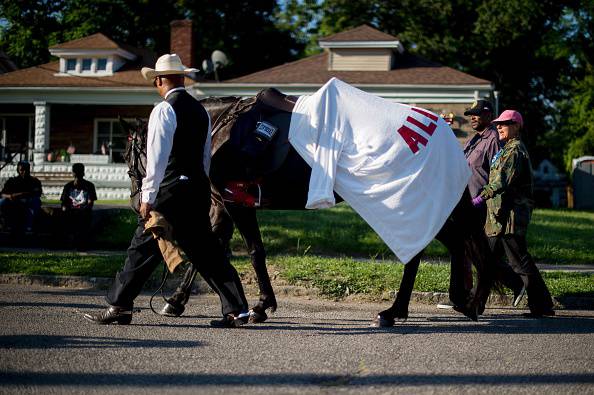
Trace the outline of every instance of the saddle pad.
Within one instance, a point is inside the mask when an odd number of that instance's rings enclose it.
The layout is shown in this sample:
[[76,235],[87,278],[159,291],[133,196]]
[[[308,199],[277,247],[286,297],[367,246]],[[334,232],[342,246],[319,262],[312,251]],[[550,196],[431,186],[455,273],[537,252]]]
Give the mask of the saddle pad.
[[260,166],[264,175],[277,170],[284,162],[291,146],[288,139],[289,128],[290,128],[291,113],[284,112],[280,112],[264,119],[268,123],[273,125],[278,128],[274,137],[260,159],[259,160]]

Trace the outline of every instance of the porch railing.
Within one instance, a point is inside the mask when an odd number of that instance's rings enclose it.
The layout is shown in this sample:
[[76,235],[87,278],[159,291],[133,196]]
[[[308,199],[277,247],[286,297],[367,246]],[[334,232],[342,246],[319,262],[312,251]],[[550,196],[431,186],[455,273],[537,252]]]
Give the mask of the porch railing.
[[22,160],[27,159],[27,149],[25,145],[21,145],[19,149],[11,152],[7,147],[0,145],[0,172],[8,165],[17,163]]

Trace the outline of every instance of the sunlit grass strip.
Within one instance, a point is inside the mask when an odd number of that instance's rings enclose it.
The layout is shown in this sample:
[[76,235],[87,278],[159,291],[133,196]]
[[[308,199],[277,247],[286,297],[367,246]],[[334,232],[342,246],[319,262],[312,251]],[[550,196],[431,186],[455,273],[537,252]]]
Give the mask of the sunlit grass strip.
[[[389,261],[363,261],[346,258],[331,258],[307,255],[305,256],[273,256],[269,258],[270,272],[274,272],[283,280],[290,284],[318,289],[322,295],[333,298],[340,298],[348,295],[359,294],[374,297],[397,290],[402,276],[404,265]],[[125,256],[121,254],[106,256],[84,255],[59,253],[42,253],[2,252],[0,256],[0,273],[19,273],[33,275],[70,275],[112,278],[123,265]],[[594,274],[551,272],[544,272],[543,276],[553,296],[587,296],[594,297]],[[422,263],[415,284],[415,290],[423,292],[447,292],[449,281],[449,265]],[[253,277],[253,270],[248,258],[233,258],[232,262],[242,276]],[[155,272],[155,276],[161,276],[161,266]]]

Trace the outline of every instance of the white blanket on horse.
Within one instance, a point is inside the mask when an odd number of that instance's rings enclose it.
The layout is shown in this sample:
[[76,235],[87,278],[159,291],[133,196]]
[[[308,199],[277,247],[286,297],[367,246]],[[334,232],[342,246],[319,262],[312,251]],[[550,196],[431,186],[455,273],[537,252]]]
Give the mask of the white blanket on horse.
[[335,205],[333,191],[337,192],[379,235],[401,261],[406,263],[427,246],[441,228],[461,197],[470,176],[470,171],[460,145],[450,127],[439,117],[425,110],[388,101],[355,88],[337,79],[333,78],[311,96],[300,96],[292,113],[289,135],[290,143],[312,169],[306,208],[325,208]]

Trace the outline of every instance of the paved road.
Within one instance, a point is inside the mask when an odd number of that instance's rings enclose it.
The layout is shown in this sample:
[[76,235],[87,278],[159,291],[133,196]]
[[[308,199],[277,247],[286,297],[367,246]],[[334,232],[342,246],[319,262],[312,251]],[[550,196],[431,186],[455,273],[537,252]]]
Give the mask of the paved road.
[[420,393],[450,392],[461,393],[535,393],[594,394],[594,311],[562,311],[554,319],[530,320],[521,318],[519,310],[489,310],[482,321],[474,324],[451,311],[438,310],[431,306],[413,305],[411,318],[406,324],[387,329],[369,328],[370,318],[386,305],[363,303],[343,303],[295,298],[281,300],[279,310],[267,323],[235,329],[215,329],[208,326],[209,319],[219,317],[218,301],[210,295],[194,296],[185,317],[174,319],[155,316],[148,309],[148,295],[140,296],[136,305],[141,309],[130,326],[95,326],[82,320],[82,313],[104,308],[102,292],[45,287],[0,285],[0,393],[124,393],[128,394],[169,393],[331,394]]

